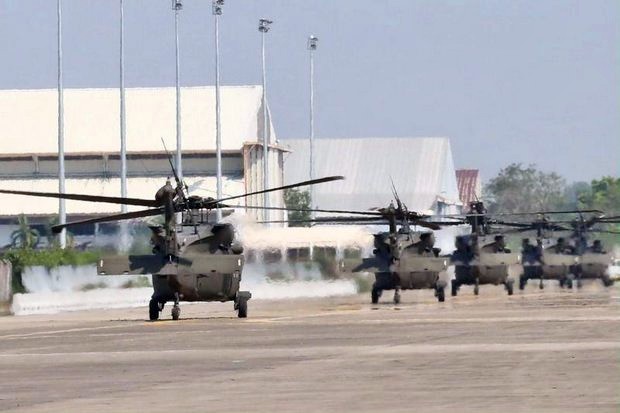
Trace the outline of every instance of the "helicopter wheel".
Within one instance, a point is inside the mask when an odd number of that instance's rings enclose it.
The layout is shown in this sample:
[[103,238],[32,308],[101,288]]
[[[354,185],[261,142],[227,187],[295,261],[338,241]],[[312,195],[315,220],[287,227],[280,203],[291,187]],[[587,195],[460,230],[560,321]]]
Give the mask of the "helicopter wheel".
[[444,302],[445,300],[445,288],[443,287],[436,289],[436,295],[439,303],[440,302]]
[[400,304],[401,300],[401,296],[399,290],[396,290],[394,296],[394,303],[396,304]]
[[178,304],[175,304],[172,309],[171,311],[172,319],[174,320],[178,320],[180,316],[180,312],[181,312],[180,308]]
[[238,318],[247,318],[248,305],[248,301],[244,299],[243,299],[238,302]]
[[158,320],[160,310],[158,301],[154,299],[151,299],[149,303],[149,320],[154,321]]
[[381,290],[377,288],[373,287],[371,293],[371,303],[373,304],[377,304],[381,295]]

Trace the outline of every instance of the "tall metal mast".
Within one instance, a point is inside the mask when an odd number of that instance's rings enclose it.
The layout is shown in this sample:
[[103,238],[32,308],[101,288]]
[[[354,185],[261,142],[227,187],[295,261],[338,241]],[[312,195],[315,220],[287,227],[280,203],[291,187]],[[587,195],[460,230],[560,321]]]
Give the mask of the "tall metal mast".
[[[120,162],[121,168],[120,172],[121,194],[123,198],[127,197],[127,165],[126,142],[126,118],[125,95],[124,62],[124,0],[120,0],[120,59],[119,63],[120,67],[120,150]],[[126,221],[121,221],[121,250],[128,250],[128,227]],[[121,213],[127,213],[127,205],[121,204]]]
[[[64,88],[63,83],[62,32],[62,0],[57,0],[57,25],[58,35],[57,39],[58,43],[58,82],[57,86],[58,92],[58,167],[59,189],[59,193],[65,193],[65,178],[64,123]],[[59,201],[59,224],[66,224],[66,219],[65,200],[61,198]],[[66,231],[64,228],[59,235],[59,241],[61,248],[66,248]]]
[[[310,124],[309,146],[310,160],[309,158],[310,166],[310,178],[311,180],[315,178],[314,140],[314,53],[317,48],[318,42],[318,38],[313,35],[311,35],[308,39],[307,47],[309,51],[310,71],[310,118],[309,116]],[[313,186],[310,186],[310,190],[311,206],[315,206],[314,191]]]
[[[262,51],[261,55],[262,59],[262,98],[263,120],[263,189],[267,189],[269,186],[269,133],[270,131],[268,119],[266,97],[266,75],[265,52],[265,40],[266,34],[272,21],[263,18],[259,20],[259,31],[262,35],[261,40]],[[263,194],[263,205],[265,208],[269,208],[269,194]],[[263,219],[267,221],[270,219],[270,214],[268,209],[265,209],[263,213]]]
[[176,79],[175,83],[176,87],[176,165],[177,174],[181,182],[183,181],[182,154],[181,118],[181,101],[180,78],[180,67],[179,44],[179,16],[183,6],[181,0],[173,0],[172,6],[175,13],[175,46],[176,68]]
[[[220,79],[219,56],[219,17],[222,13],[222,7],[224,4],[224,0],[213,0],[212,8],[212,12],[214,16],[215,24],[215,86],[216,108],[216,154],[217,168],[216,172],[217,178],[216,186],[217,190],[217,199],[223,198],[222,191],[222,160],[221,137],[221,129],[220,112],[221,108],[220,103]],[[220,208],[216,209],[216,218],[218,222],[222,219],[222,213]]]

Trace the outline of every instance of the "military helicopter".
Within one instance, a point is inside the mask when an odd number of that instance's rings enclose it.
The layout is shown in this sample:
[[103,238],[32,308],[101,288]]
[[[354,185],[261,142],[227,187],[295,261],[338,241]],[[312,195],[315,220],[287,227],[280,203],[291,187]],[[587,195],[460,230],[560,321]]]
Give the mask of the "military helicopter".
[[439,302],[444,302],[446,281],[439,278],[440,272],[447,270],[448,259],[439,255],[440,249],[434,247],[435,240],[432,232],[420,232],[412,230],[412,225],[434,230],[440,229],[444,225],[460,225],[460,222],[431,221],[429,216],[409,211],[398,195],[392,182],[392,191],[396,206],[392,202],[388,207],[367,211],[357,211],[316,209],[311,211],[329,213],[348,214],[353,216],[327,216],[295,222],[303,222],[323,224],[345,224],[388,225],[388,231],[374,234],[374,244],[373,257],[361,259],[345,259],[339,265],[340,272],[373,272],[375,277],[371,292],[371,302],[376,305],[384,290],[394,290],[393,302],[397,304],[401,302],[401,290],[420,289],[432,289]]
[[[452,219],[458,219],[471,226],[471,235],[457,237],[455,244],[456,249],[451,256],[451,261],[455,267],[455,277],[451,282],[451,296],[457,296],[459,290],[462,285],[474,285],[474,295],[479,295],[479,286],[484,284],[503,285],[508,295],[514,295],[514,280],[510,270],[520,263],[520,256],[506,247],[504,235],[496,230],[497,227],[512,227],[521,228],[528,225],[523,223],[503,221],[493,217],[488,213],[482,201],[477,200],[470,203],[470,213],[461,216],[453,215],[448,217]],[[513,214],[494,214],[498,215],[515,215]]]
[[[172,319],[178,320],[180,316],[179,301],[233,301],[239,318],[247,318],[248,302],[252,293],[239,290],[244,262],[243,248],[236,242],[233,225],[226,223],[210,223],[208,218],[211,210],[228,207],[224,202],[249,196],[345,179],[341,176],[331,176],[219,199],[186,195],[187,187],[179,178],[169,157],[170,164],[176,181],[176,188],[169,181],[156,192],[154,199],[143,199],[99,196],[75,194],[0,190],[0,193],[96,202],[142,206],[148,209],[73,222],[54,226],[53,231],[57,233],[66,228],[80,225],[164,215],[164,225],[150,226],[152,233],[151,240],[153,247],[152,255],[121,255],[102,257],[97,263],[97,273],[103,275],[151,274],[154,291],[149,304],[149,320],[157,320],[166,302],[173,302],[171,313]],[[177,216],[180,212],[182,216],[181,224],[177,224]]]
[[[533,248],[525,239],[523,243],[524,271],[520,279],[519,288],[523,289],[529,279],[539,279],[539,288],[543,289],[543,279],[551,279],[558,280],[561,287],[572,288],[575,279],[579,288],[582,284],[582,279],[600,279],[606,287],[614,284],[606,271],[614,258],[604,250],[600,240],[595,240],[588,246],[589,233],[604,233],[619,234],[620,232],[606,229],[597,228],[597,225],[619,223],[620,217],[616,216],[606,217],[601,211],[591,210],[588,211],[578,211],[578,217],[574,220],[552,221],[545,215],[532,223],[530,228],[525,227],[522,231],[535,230],[537,238],[537,247]],[[552,232],[569,232],[569,237],[554,236]],[[595,214],[586,219],[585,213]]]
[[[542,267],[539,257],[542,253],[542,245],[534,246],[523,241],[522,257],[506,248],[504,235],[536,230],[539,238],[546,232],[551,231],[566,230],[559,221],[550,221],[549,215],[577,213],[581,216],[586,213],[602,213],[597,210],[579,210],[509,213],[488,214],[482,201],[477,200],[470,203],[470,213],[460,218],[471,226],[472,236],[457,238],[455,251],[452,256],[452,261],[455,265],[455,278],[452,282],[452,296],[457,295],[459,287],[464,284],[474,285],[474,293],[478,294],[480,284],[504,285],[509,296],[514,292],[514,280],[509,271],[522,259],[523,273],[519,275],[519,287],[523,289],[528,279],[541,279],[540,286],[542,286],[542,278],[557,278],[561,285],[573,286],[569,273],[575,271],[576,257],[566,255],[562,240],[556,248],[558,253],[546,254],[545,263]],[[519,222],[499,220],[503,216],[538,216],[539,218],[531,222]],[[459,216],[451,216],[454,220]]]

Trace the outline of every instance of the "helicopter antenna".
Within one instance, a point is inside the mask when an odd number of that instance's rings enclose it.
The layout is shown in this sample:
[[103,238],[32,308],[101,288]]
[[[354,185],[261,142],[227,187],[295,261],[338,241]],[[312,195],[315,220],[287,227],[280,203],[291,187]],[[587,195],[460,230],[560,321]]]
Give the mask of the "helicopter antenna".
[[189,190],[188,189],[188,187],[183,181],[182,183],[180,179],[172,161],[172,158],[165,144],[163,137],[161,137],[161,140],[165,151],[172,171],[177,185],[177,189],[181,189],[180,193],[183,199],[186,200],[185,191]]
[[410,229],[408,218],[408,212],[406,206],[401,200],[397,192],[395,185],[391,176],[390,175],[391,189],[394,197],[397,203],[398,210],[403,216],[403,221],[402,225],[408,233]]
[[395,187],[392,177],[390,176],[391,187],[392,193],[394,197],[397,204],[397,206],[399,210],[402,209],[402,204]]

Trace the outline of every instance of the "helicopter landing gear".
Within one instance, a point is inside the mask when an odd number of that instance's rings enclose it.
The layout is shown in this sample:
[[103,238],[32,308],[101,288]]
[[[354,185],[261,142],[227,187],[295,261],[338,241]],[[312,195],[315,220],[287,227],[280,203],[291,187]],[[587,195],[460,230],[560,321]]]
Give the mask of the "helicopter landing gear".
[[248,301],[251,297],[251,293],[246,291],[238,292],[237,296],[234,302],[234,309],[238,311],[238,318],[247,318],[248,306]]
[[451,295],[454,296],[452,297],[457,296],[458,292],[459,286],[456,280],[451,280]]
[[180,307],[178,304],[175,304],[172,309],[171,311],[171,315],[173,320],[178,320],[181,312]]
[[445,287],[440,287],[436,289],[436,294],[435,294],[438,300],[438,302],[444,302],[445,300]]
[[171,311],[171,315],[173,320],[178,320],[180,316],[181,310],[179,304],[179,297],[178,293],[175,293],[175,299],[174,304]]
[[445,291],[446,285],[445,281],[441,280],[440,280],[436,283],[435,288],[435,297],[437,297],[439,303],[440,302],[444,302],[445,300]]
[[372,304],[377,304],[382,294],[382,290],[379,289],[373,286],[371,293],[371,300]]
[[151,299],[149,303],[149,320],[154,321],[158,320],[160,311],[163,306],[156,300],[152,298]]
[[505,283],[505,287],[508,295],[510,296],[513,295],[514,289],[514,280],[512,279],[508,279]]
[[400,289],[398,288],[395,289],[394,298],[394,304],[400,304],[401,300]]

